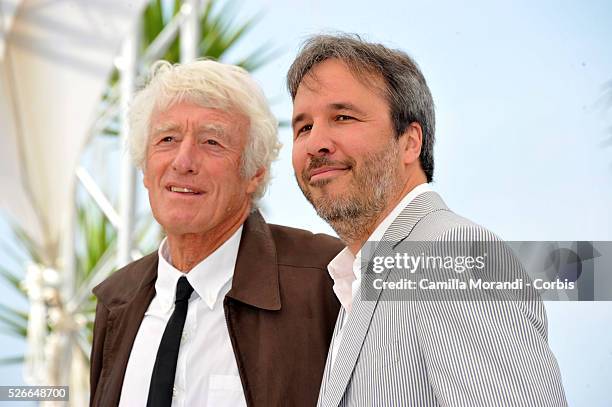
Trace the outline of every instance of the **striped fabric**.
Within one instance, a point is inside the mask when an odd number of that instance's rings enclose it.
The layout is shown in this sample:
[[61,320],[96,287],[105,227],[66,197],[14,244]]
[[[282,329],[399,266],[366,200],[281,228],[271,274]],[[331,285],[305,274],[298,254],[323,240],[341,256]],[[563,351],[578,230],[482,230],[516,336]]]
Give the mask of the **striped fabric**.
[[[393,300],[394,291],[384,289],[376,301],[364,301],[358,291],[348,318],[335,364],[331,366],[329,352],[318,402],[323,407],[356,406],[567,406],[557,362],[547,343],[547,324],[544,306],[535,293],[510,301],[448,301]],[[435,241],[439,242],[500,241],[491,232],[451,212],[436,192],[426,192],[414,199],[386,231],[383,241],[407,242]],[[498,253],[500,269],[528,278],[511,254]],[[379,245],[375,255],[393,254],[386,245]],[[369,273],[364,275],[363,285],[368,283]],[[338,321],[344,316],[342,309]]]

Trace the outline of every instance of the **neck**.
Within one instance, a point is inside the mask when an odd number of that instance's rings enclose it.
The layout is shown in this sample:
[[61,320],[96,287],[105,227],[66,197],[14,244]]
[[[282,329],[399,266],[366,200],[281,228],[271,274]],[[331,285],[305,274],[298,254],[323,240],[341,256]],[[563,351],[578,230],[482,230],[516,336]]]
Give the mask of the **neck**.
[[248,216],[250,211],[250,205],[237,216],[203,233],[168,234],[167,241],[173,267],[184,273],[187,273],[216,250],[232,236],[244,222]]
[[344,241],[354,256],[358,253],[376,229],[393,210],[407,194],[411,192],[415,187],[428,181],[424,177],[416,176],[418,177],[408,179],[399,193],[391,197],[381,212],[375,218],[362,228],[360,229],[364,232],[355,237]]

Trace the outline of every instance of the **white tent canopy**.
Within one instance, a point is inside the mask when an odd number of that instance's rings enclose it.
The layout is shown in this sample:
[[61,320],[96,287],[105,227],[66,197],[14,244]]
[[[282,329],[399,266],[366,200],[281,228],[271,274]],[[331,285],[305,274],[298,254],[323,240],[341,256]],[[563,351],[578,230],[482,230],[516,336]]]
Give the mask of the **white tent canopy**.
[[129,38],[145,4],[146,0],[58,0],[54,1],[30,0],[16,1],[0,1],[0,139],[2,147],[0,151],[0,211],[5,212],[36,241],[42,250],[44,265],[29,267],[27,280],[30,309],[28,328],[28,351],[26,357],[26,375],[31,384],[71,384],[71,404],[84,406],[87,402],[87,387],[86,360],[79,352],[73,353],[74,336],[70,327],[72,315],[64,307],[56,317],[58,326],[68,326],[47,337],[47,308],[42,294],[44,267],[63,269],[63,278],[68,281],[72,278],[69,266],[62,264],[60,246],[72,247],[75,171],[83,147],[89,136],[91,125],[116,57],[125,39]]
[[44,1],[25,0],[2,2],[1,21],[10,23],[10,31],[4,32],[5,46],[0,65],[0,133],[3,147],[0,151],[0,184],[5,192],[0,195],[0,208],[4,210],[35,239],[44,250],[46,262],[53,266],[59,257],[61,229],[68,223],[66,208],[71,208],[73,198],[74,171],[100,99],[113,65],[113,59],[120,50],[122,42],[130,31],[144,5],[145,0],[99,0],[77,1],[72,0]]
[[0,60],[2,60],[4,54],[5,46],[5,39],[6,33],[10,32],[15,13],[18,7],[22,0],[2,0],[0,3]]

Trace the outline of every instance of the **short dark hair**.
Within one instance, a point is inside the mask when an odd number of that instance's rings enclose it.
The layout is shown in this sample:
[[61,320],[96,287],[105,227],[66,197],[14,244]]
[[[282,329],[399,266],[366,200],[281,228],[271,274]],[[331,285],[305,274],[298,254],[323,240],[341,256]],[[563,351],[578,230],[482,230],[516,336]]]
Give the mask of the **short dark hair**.
[[433,149],[435,138],[435,116],[433,99],[424,77],[414,60],[403,51],[388,48],[381,44],[365,42],[357,34],[342,34],[332,35],[326,34],[313,36],[306,40],[287,74],[287,86],[292,98],[295,99],[298,88],[303,79],[314,66],[328,59],[337,59],[346,64],[356,77],[362,79],[373,74],[378,76],[384,80],[384,94],[389,104],[392,121],[398,138],[405,132],[411,122],[417,122],[422,126],[423,138],[420,159],[421,166],[429,182],[433,181],[434,164]]

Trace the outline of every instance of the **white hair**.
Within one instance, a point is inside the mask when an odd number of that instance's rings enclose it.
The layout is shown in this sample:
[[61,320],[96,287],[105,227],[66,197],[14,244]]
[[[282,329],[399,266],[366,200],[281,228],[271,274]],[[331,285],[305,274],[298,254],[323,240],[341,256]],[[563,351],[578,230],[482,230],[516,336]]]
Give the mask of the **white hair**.
[[234,109],[246,116],[249,121],[248,140],[241,160],[241,173],[243,177],[250,178],[255,175],[258,169],[265,167],[265,176],[251,199],[254,207],[257,202],[264,194],[270,179],[270,163],[277,158],[281,145],[278,138],[278,122],[271,112],[261,89],[244,68],[208,60],[198,60],[190,63],[172,65],[166,61],[157,61],[152,65],[149,83],[135,95],[130,108],[129,118],[130,134],[127,146],[132,159],[137,167],[144,171],[149,138],[151,117],[154,112],[166,109],[179,102],[186,101],[194,103],[202,107],[227,110]]

